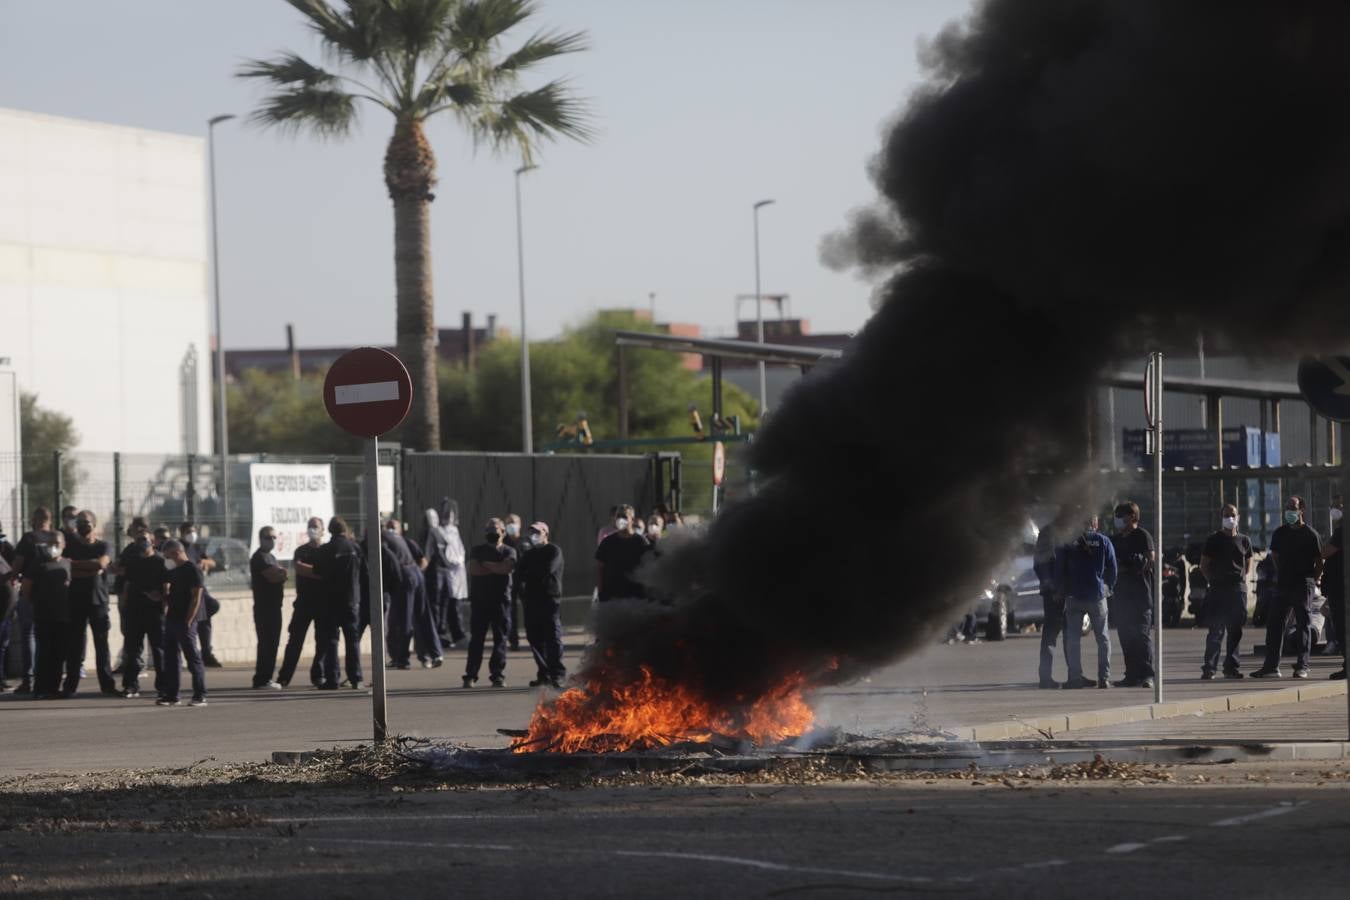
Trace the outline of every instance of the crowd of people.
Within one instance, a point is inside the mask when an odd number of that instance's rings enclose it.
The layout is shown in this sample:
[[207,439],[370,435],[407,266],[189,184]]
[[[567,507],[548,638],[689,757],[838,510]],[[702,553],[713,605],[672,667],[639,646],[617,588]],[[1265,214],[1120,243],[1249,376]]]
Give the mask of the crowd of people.
[[[118,553],[98,536],[95,514],[68,506],[55,524],[49,509],[38,507],[18,544],[10,544],[0,531],[0,690],[11,689],[4,677],[12,630],[19,638],[23,677],[15,692],[41,700],[73,697],[86,675],[86,650],[92,636],[95,675],[102,694],[140,698],[143,670],[153,667],[156,704],[182,705],[181,671],[185,664],[191,678],[190,706],[207,705],[207,669],[221,667],[213,649],[212,618],[221,608],[207,587],[207,575],[217,568],[192,522],[181,523],[175,536],[137,516],[127,528],[128,544]],[[452,502],[425,511],[420,542],[398,520],[386,520],[378,537],[387,666],[411,670],[414,655],[423,668],[441,668],[445,650],[468,642],[463,687],[477,683],[489,632],[493,636],[487,671],[492,686],[504,686],[507,651],[521,649],[521,625],[536,667],[530,686],[561,687],[566,677],[561,616],[565,561],[546,521],[523,522],[514,512],[485,522],[481,542],[465,548]],[[370,620],[367,540],[357,541],[342,516],[311,518],[307,524],[307,541],[294,549],[290,568],[276,557],[276,529],[264,526],[248,565],[256,648],[252,687],[278,691],[290,686],[312,629],[314,646],[308,677],[315,689],[364,688],[360,643]],[[647,597],[637,568],[656,555],[665,528],[680,525],[678,514],[659,506],[644,522],[629,505],[617,505],[597,536],[595,600],[601,602]],[[112,595],[116,595],[123,645],[115,661],[109,646]],[[283,648],[284,601],[291,584],[292,608]],[[468,629],[460,608],[468,601]]]
[[[1101,533],[1097,515],[1066,510],[1039,532],[1034,560],[1045,611],[1039,658],[1039,687],[1051,689],[1154,687],[1154,567],[1159,563],[1153,536],[1140,525],[1139,505],[1128,501],[1115,506],[1111,536]],[[1330,607],[1333,627],[1345,653],[1346,639],[1342,498],[1335,497],[1331,514],[1333,533],[1326,542],[1306,520],[1306,502],[1296,494],[1285,501],[1281,524],[1271,536],[1267,557],[1262,561],[1270,591],[1256,603],[1253,625],[1265,628],[1265,657],[1257,671],[1242,672],[1239,650],[1249,615],[1249,585],[1254,555],[1251,539],[1238,531],[1238,508],[1226,503],[1219,512],[1220,527],[1204,541],[1199,566],[1209,585],[1199,624],[1207,629],[1200,679],[1280,678],[1286,639],[1292,635],[1295,679],[1308,679],[1314,639],[1312,616],[1325,603]],[[1081,655],[1081,623],[1086,616],[1097,645],[1096,679],[1084,676]],[[1125,666],[1124,678],[1111,681],[1111,644],[1108,622],[1116,627]],[[1068,675],[1062,684],[1052,677],[1054,649],[1061,636]],[[1344,666],[1330,678],[1345,679]]]

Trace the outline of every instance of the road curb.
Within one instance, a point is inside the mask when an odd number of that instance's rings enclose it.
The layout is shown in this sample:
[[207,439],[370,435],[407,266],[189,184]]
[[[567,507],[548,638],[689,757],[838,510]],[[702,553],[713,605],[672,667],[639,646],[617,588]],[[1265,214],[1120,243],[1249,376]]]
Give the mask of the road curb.
[[1098,756],[1114,762],[1171,765],[1253,762],[1332,761],[1350,759],[1350,742],[1340,741],[1269,743],[1201,743],[1119,741],[1046,741],[1033,744],[988,742],[939,746],[929,750],[905,753],[845,755],[872,772],[961,770],[971,768],[997,770],[1091,762]]
[[1127,706],[1026,718],[1013,718],[1006,721],[958,727],[950,730],[958,740],[978,742],[998,741],[1019,738],[1036,738],[1051,739],[1068,732],[1148,720],[1157,720],[1187,716],[1214,714],[1302,702],[1345,695],[1346,681],[1329,681],[1272,690],[1262,690],[1169,702]]

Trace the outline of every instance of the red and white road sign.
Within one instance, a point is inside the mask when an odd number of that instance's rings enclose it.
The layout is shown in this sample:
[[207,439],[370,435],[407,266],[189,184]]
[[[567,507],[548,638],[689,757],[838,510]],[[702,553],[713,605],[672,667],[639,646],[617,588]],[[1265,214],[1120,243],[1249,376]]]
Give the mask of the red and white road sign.
[[725,451],[723,443],[719,441],[714,444],[713,465],[713,484],[716,486],[721,486],[724,480],[725,468]]
[[324,403],[330,418],[348,433],[367,438],[376,438],[394,429],[407,417],[412,401],[412,383],[406,367],[396,356],[384,350],[371,347],[362,347],[344,353],[329,369],[324,384]]

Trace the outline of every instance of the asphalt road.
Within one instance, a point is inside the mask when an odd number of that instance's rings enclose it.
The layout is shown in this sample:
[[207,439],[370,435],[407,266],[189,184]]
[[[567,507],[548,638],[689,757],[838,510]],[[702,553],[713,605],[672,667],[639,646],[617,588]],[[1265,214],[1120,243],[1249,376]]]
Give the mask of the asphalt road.
[[190,832],[156,833],[154,821],[112,831],[0,832],[0,892],[32,897],[85,896],[311,897],[446,896],[509,898],[976,896],[1000,897],[1264,897],[1341,894],[1349,876],[1350,791],[1342,772],[1340,781],[1281,786],[1091,787],[1050,784],[1013,788],[974,781],[939,783],[639,787],[572,790],[516,789],[405,793],[374,789],[341,793],[284,792],[274,801],[252,801],[246,827],[204,827]]
[[[136,700],[102,697],[88,678],[85,693],[66,701],[34,701],[0,694],[0,774],[51,771],[86,771],[133,766],[182,766],[207,758],[230,762],[262,761],[274,750],[303,750],[369,741],[372,733],[370,696],[349,691],[319,692],[299,684],[306,670],[302,667],[299,680],[285,692],[251,690],[249,669],[208,670],[210,705],[203,709],[154,707],[152,692]],[[1033,634],[973,646],[940,644],[858,682],[820,692],[813,699],[818,721],[862,733],[938,728],[1151,702],[1151,690],[1041,691],[1034,686],[1039,637]],[[389,720],[392,733],[456,739],[475,746],[497,747],[507,742],[496,729],[524,727],[544,692],[523,686],[534,673],[527,652],[511,654],[505,689],[459,687],[464,651],[453,651],[439,670],[390,671]],[[1199,663],[1204,634],[1192,629],[1167,630],[1164,640],[1168,700],[1244,691],[1269,691],[1299,683],[1287,677],[1279,681],[1199,681]],[[1340,661],[1314,657],[1313,679],[1324,680]],[[1327,704],[1326,729],[1332,731],[1345,724],[1343,703],[1338,721],[1332,704]],[[1199,739],[1193,719],[1175,723],[1188,739]],[[568,656],[576,661],[582,636],[573,633]],[[1333,736],[1294,730],[1285,739]],[[1084,646],[1085,659],[1095,659],[1095,649]],[[1056,659],[1056,675],[1063,678],[1063,661]]]

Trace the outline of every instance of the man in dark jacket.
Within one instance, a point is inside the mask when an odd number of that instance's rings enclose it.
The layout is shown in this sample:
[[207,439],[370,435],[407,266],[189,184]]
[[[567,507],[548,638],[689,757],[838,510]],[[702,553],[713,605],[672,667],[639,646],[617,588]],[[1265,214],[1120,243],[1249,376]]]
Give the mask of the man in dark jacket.
[[561,547],[550,542],[550,531],[547,524],[541,521],[529,526],[526,550],[514,575],[521,585],[520,593],[523,603],[526,634],[537,668],[537,676],[529,686],[549,685],[560,688],[567,674],[563,662],[563,633],[560,615],[564,562]]
[[155,551],[147,523],[141,518],[134,519],[130,529],[132,541],[120,555],[118,565],[121,576],[122,601],[120,608],[124,617],[123,674],[123,695],[130,699],[139,697],[139,682],[142,665],[142,645],[148,641],[151,649],[151,660],[156,672],[155,683],[156,692],[162,695],[164,667],[162,644],[164,625],[162,587],[165,582],[164,559]]
[[97,519],[90,510],[81,510],[75,514],[74,538],[66,543],[63,555],[70,560],[72,581],[70,587],[71,623],[63,694],[73,696],[78,688],[87,630],[92,633],[95,652],[95,667],[102,694],[113,695],[118,693],[112,669],[109,642],[110,621],[108,592],[103,573],[111,564],[111,554],[107,543],[95,536]]
[[31,584],[31,598],[38,653],[32,699],[54,699],[61,696],[60,689],[62,670],[69,652],[70,609],[69,590],[71,579],[70,561],[62,558],[65,538],[60,530],[34,532],[34,541],[30,544],[35,561],[29,568]]
[[1154,605],[1153,590],[1153,574],[1156,563],[1156,550],[1152,535],[1140,526],[1140,512],[1137,504],[1128,501],[1119,504],[1114,510],[1115,532],[1112,541],[1118,565],[1118,576],[1110,604],[1125,663],[1125,677],[1114,686],[1152,688],[1154,684],[1153,645],[1152,633]]
[[1303,499],[1295,494],[1285,502],[1284,523],[1270,536],[1269,555],[1274,561],[1277,574],[1277,595],[1267,618],[1266,655],[1262,668],[1250,675],[1254,678],[1281,678],[1280,663],[1284,645],[1286,619],[1292,610],[1295,620],[1298,657],[1293,675],[1299,679],[1308,679],[1312,643],[1311,610],[1323,564],[1320,535],[1305,521],[1306,508]]
[[313,564],[313,572],[320,580],[322,586],[318,628],[319,640],[323,645],[320,689],[333,690],[338,688],[338,641],[341,634],[345,650],[345,665],[348,683],[353,689],[361,690],[363,679],[360,654],[358,605],[361,601],[366,569],[361,548],[351,539],[347,523],[340,517],[334,516],[327,525],[331,540],[321,546]]

